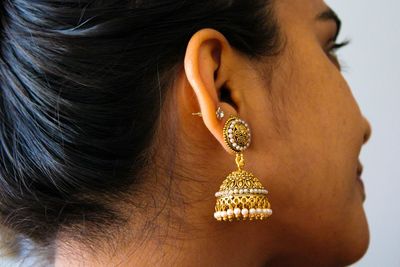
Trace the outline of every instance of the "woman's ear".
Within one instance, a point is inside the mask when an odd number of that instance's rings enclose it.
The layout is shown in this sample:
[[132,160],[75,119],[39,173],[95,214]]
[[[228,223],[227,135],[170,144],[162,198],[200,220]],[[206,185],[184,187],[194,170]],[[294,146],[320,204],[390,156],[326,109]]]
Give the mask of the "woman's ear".
[[[222,131],[227,116],[237,114],[237,109],[234,100],[230,99],[231,93],[222,91],[228,91],[231,89],[226,87],[227,82],[231,71],[229,67],[233,61],[233,51],[229,43],[221,33],[213,29],[206,28],[198,31],[192,36],[188,44],[184,60],[184,67],[187,78],[194,92],[197,99],[204,124],[212,134],[229,153],[232,153],[226,145],[223,138]],[[219,106],[225,112],[225,116],[221,121],[216,117],[216,111]],[[226,98],[222,102],[222,95]]]

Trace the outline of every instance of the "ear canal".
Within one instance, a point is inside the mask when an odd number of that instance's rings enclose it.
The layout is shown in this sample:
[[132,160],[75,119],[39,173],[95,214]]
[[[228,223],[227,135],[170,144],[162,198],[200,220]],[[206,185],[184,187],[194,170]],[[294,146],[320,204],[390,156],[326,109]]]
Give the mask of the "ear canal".
[[225,84],[221,86],[219,96],[220,94],[220,101],[223,102],[227,103],[232,106],[236,111],[238,108],[236,104],[233,100],[231,95],[231,91]]

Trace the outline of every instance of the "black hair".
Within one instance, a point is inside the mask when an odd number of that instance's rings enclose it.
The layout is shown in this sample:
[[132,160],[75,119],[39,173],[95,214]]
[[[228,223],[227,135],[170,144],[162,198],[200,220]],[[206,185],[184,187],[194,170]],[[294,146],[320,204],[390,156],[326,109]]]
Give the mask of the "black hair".
[[149,150],[153,142],[163,104],[177,67],[182,64],[187,44],[193,34],[203,28],[212,28],[222,33],[234,48],[253,59],[275,55],[277,51],[279,31],[273,15],[272,0],[214,0],[210,1],[178,0],[139,1],[131,0],[3,0],[1,4],[0,91],[0,223],[44,246],[52,243],[58,234],[69,229],[77,230],[81,224],[92,225],[93,233],[119,221],[119,214],[114,205],[115,201],[130,194],[133,184],[142,182],[141,172],[152,164]]

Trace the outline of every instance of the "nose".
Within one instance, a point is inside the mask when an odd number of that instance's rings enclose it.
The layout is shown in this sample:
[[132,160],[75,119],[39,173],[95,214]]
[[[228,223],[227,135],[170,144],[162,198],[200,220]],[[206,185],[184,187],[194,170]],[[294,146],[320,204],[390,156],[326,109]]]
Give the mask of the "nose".
[[363,144],[367,143],[370,138],[371,138],[372,130],[370,122],[364,117],[363,118],[365,127],[363,140]]

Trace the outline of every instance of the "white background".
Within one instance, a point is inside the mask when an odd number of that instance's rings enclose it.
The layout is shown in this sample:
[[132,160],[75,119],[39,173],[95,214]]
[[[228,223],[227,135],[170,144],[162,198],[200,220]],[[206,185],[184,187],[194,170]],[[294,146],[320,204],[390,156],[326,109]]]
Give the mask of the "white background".
[[363,149],[361,155],[361,160],[364,165],[363,179],[366,187],[367,195],[365,206],[370,226],[371,238],[369,250],[363,259],[353,266],[358,267],[400,267],[400,140],[400,89],[400,0],[326,0],[343,21],[342,33],[338,39],[348,38],[352,40],[351,44],[338,53],[345,66],[344,74],[364,114],[372,124],[372,136],[369,142]]

